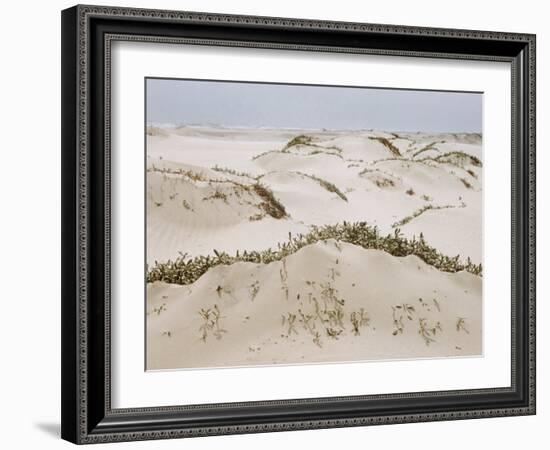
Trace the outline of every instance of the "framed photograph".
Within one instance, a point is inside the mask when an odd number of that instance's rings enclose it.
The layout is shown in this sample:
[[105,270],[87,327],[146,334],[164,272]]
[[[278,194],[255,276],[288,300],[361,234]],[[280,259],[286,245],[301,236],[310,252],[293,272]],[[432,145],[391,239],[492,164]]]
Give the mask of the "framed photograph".
[[76,444],[535,414],[535,35],[91,6],[76,6],[62,12],[62,260],[62,437]]

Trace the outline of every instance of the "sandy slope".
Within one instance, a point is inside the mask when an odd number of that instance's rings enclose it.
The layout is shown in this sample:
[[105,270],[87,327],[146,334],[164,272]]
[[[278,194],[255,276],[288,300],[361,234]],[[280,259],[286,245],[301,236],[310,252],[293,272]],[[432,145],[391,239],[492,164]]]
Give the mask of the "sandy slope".
[[[147,367],[151,369],[248,365],[376,359],[468,355],[479,355],[481,351],[481,278],[465,272],[452,274],[438,271],[414,256],[398,258],[381,251],[363,249],[353,245],[330,240],[305,247],[282,261],[264,265],[241,263],[213,268],[192,285],[182,286],[157,282],[148,285],[147,326]],[[200,308],[213,310],[219,308],[219,338],[216,337],[216,327],[207,330],[206,337],[202,339],[205,320],[199,313]],[[320,320],[329,318],[322,310],[334,310],[336,303],[331,299],[330,288],[334,297],[341,301],[342,325]],[[362,309],[368,322],[359,327],[359,335],[353,332],[351,314]],[[429,344],[421,335],[421,318],[428,330]],[[293,327],[289,327],[288,314],[297,315]],[[310,318],[307,324],[300,320],[299,311]],[[326,329],[333,329],[338,335],[330,338]],[[402,324],[403,332],[394,333],[402,325],[394,323],[394,317]],[[314,299],[318,302],[321,313],[317,317]],[[401,312],[408,306],[414,307],[407,313]],[[464,317],[463,327],[458,323]],[[315,343],[316,331],[320,335]]]
[[[388,133],[366,131],[344,132],[281,130],[237,130],[181,127],[176,129],[161,130],[148,137],[148,166],[181,168],[203,174],[209,180],[228,180],[249,185],[258,181],[269,187],[289,212],[289,216],[283,220],[274,220],[269,216],[257,221],[248,220],[254,215],[253,199],[237,199],[227,183],[213,187],[195,179],[179,183],[177,175],[163,176],[159,173],[149,173],[147,182],[148,198],[148,264],[177,257],[180,251],[192,255],[211,253],[215,249],[232,252],[238,249],[258,249],[270,247],[285,239],[289,232],[304,232],[310,226],[337,222],[365,220],[380,227],[384,233],[394,232],[392,226],[428,205],[454,207],[429,211],[400,228],[409,237],[422,232],[429,243],[437,247],[443,242],[454,241],[448,250],[481,263],[481,209],[482,169],[473,165],[429,160],[451,152],[463,152],[481,159],[481,146],[477,135],[449,135],[399,134],[399,139]],[[303,133],[313,137],[312,145],[296,145],[285,150],[286,142]],[[311,175],[335,185],[348,201],[324,189]],[[201,202],[218,188],[230,197],[225,201]],[[403,154],[397,159],[379,140],[384,136]],[[249,176],[238,176],[210,170],[217,165]],[[452,218],[452,227],[440,227],[446,218]],[[415,156],[417,150],[432,145],[431,149]],[[187,199],[190,209],[180,203]],[[421,219],[421,228],[413,223]]]
[[[482,157],[481,136],[473,134],[390,133],[368,130],[351,131],[317,130],[252,130],[198,127],[149,129],[147,140],[147,262],[150,266],[185,254],[187,258],[215,253],[275,248],[292,234],[307,233],[311,226],[361,221],[377,226],[383,234],[393,233],[397,227],[407,237],[423,235],[427,243],[447,255],[482,263]],[[401,258],[347,244],[329,242],[308,246],[285,260],[288,281],[281,279],[282,261],[263,266],[247,263],[213,267],[192,285],[183,286],[154,282],[147,286],[147,351],[149,368],[168,368],[465,355],[478,355],[481,351],[482,278],[468,273],[443,273],[413,257]],[[321,285],[329,282],[337,289],[339,298],[344,299],[342,323],[327,323],[317,314],[315,329],[299,321],[299,309],[307,316],[314,308],[310,295],[319,299]],[[392,308],[406,304],[415,306],[411,319],[405,318],[403,332],[396,332]],[[217,340],[214,326],[203,343],[200,327],[215,317],[214,305],[218,306],[223,330]],[[371,321],[354,336],[350,314],[363,308]],[[259,185],[284,207],[285,214],[271,214]],[[422,318],[425,327],[435,328],[435,341],[428,344],[419,332]],[[463,316],[467,332],[456,323]],[[332,269],[340,273],[332,279]]]

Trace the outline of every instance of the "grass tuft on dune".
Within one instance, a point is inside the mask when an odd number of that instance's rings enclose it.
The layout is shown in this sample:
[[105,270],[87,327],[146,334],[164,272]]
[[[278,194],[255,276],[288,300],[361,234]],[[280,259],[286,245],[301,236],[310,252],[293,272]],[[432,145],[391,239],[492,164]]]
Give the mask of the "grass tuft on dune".
[[397,157],[401,157],[402,156],[398,148],[389,140],[383,137],[370,137],[369,139],[378,141],[379,142],[387,148],[393,155]]
[[276,219],[281,219],[287,217],[288,215],[285,209],[284,205],[275,198],[273,193],[270,189],[258,182],[250,186],[254,191],[262,200],[260,206],[265,212],[267,214]]

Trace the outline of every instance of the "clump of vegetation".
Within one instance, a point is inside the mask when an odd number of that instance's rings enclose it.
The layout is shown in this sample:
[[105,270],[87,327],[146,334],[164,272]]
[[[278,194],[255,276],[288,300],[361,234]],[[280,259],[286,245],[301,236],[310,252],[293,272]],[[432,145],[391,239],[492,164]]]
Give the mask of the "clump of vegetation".
[[[311,337],[313,343],[319,347],[322,347],[321,335],[325,335],[331,339],[337,340],[345,330],[344,318],[345,314],[344,308],[345,300],[339,297],[338,292],[333,283],[335,276],[339,276],[339,272],[333,271],[329,276],[330,280],[325,283],[317,283],[313,281],[306,281],[306,284],[313,290],[308,293],[309,305],[303,305],[298,309],[297,314],[288,313],[288,315],[283,317],[283,326],[288,326],[288,319],[293,316],[298,316],[298,321],[302,327]],[[358,312],[354,312],[351,317],[357,326],[357,330],[362,326],[368,325],[369,319],[364,310]],[[281,337],[290,337],[290,331],[285,335]],[[297,301],[300,298],[298,294]],[[298,330],[294,331],[298,334]]]
[[[434,149],[434,150],[438,150],[435,147],[436,143],[437,145],[438,143],[436,140],[435,142],[431,142],[431,143],[423,147],[417,151],[413,154],[413,158],[426,151]],[[445,142],[443,141],[442,141],[440,142]]]
[[476,167],[482,167],[482,162],[476,157],[472,155],[459,151],[449,152],[438,156],[432,159],[437,162],[448,163],[454,165],[458,167],[464,168],[465,165],[472,165]]
[[391,179],[387,178],[378,178],[373,181],[376,185],[377,187],[382,188],[389,187],[393,187],[395,186],[395,182]]
[[212,170],[223,173],[227,173],[236,176],[249,178],[254,180],[258,178],[246,172],[241,172],[225,167],[220,167],[216,165],[212,169]]
[[[224,293],[230,295],[232,294],[232,290],[230,287],[218,285],[216,289],[216,292],[219,298],[221,298]],[[214,248],[214,252],[219,258],[220,254],[217,250],[215,250]]]
[[254,160],[271,153],[292,153],[288,150],[292,147],[299,145],[310,145],[312,142],[312,137],[304,135],[299,135],[288,141],[282,149],[278,150],[272,150],[268,151],[255,155],[252,159]]
[[422,195],[421,199],[422,198],[425,201],[431,201],[433,200],[432,197],[431,197],[427,195]]
[[218,340],[222,338],[223,334],[227,332],[226,330],[222,328],[220,323],[221,317],[220,311],[216,303],[213,308],[205,309],[201,308],[199,312],[200,317],[203,321],[199,329],[201,333],[201,338],[205,343],[210,333]]
[[[298,334],[295,324],[297,316],[296,315],[289,312],[286,316],[284,314],[282,317],[282,326],[287,328],[286,337],[287,337],[291,335],[293,333]],[[285,337],[285,335],[282,335],[282,337]]]
[[157,314],[155,315],[160,315],[161,313],[162,312],[167,310],[166,307],[166,303],[163,303],[163,304],[156,308],[153,308],[152,313]]
[[253,301],[256,297],[259,292],[260,288],[260,284],[258,280],[257,280],[249,286],[249,287],[251,299]]
[[312,138],[311,136],[303,135],[299,135],[290,140],[284,147],[283,150],[289,149],[291,147],[299,145],[310,145],[312,142]]
[[408,319],[409,321],[413,321],[413,315],[415,312],[414,306],[407,304],[398,305],[392,306],[392,317],[394,328],[393,335],[395,336],[398,334],[403,334],[404,329],[405,325],[404,319]]
[[200,172],[196,172],[192,170],[187,170],[180,168],[181,169],[162,168],[158,168],[154,165],[146,170],[148,171],[146,172],[167,174],[184,176],[194,181],[209,181],[205,175]]
[[215,199],[219,199],[227,203],[227,195],[218,189],[216,189],[214,193],[209,196],[203,198],[203,201],[211,200]]
[[370,318],[364,308],[362,308],[358,311],[353,311],[350,316],[350,320],[352,324],[352,330],[355,336],[360,335],[360,327],[368,327],[370,324]]
[[266,264],[276,261],[280,261],[304,247],[318,242],[330,239],[359,246],[366,249],[374,249],[386,251],[394,256],[403,256],[414,255],[422,259],[425,263],[445,272],[456,272],[464,270],[476,275],[482,276],[482,264],[476,265],[468,259],[466,263],[460,261],[460,255],[453,257],[446,256],[426,243],[421,233],[419,238],[408,239],[402,236],[399,227],[395,229],[393,234],[381,236],[377,227],[370,226],[365,222],[358,222],[352,223],[344,222],[339,224],[318,227],[314,226],[309,233],[290,236],[288,241],[279,245],[276,249],[269,248],[262,251],[245,251],[232,256],[224,252],[219,252],[214,256],[199,256],[189,259],[184,255],[176,259],[161,263],[157,262],[147,273],[147,282],[161,281],[165,282],[185,285],[193,283],[211,268],[220,265],[228,265],[237,262],[250,262],[258,264]]
[[312,175],[300,172],[294,172],[296,173],[303,176],[307,177],[317,182],[322,187],[329,192],[334,193],[340,197],[343,200],[347,202],[348,200],[344,193],[341,192],[334,184],[327,181],[314,175]]
[[462,317],[460,317],[457,319],[456,326],[456,331],[458,332],[463,331],[467,334],[469,334],[469,330],[467,329],[466,322],[466,318]]
[[[323,154],[331,156],[335,156],[341,159],[344,159],[341,154],[342,150],[338,147],[334,146],[323,146],[315,144],[308,140],[298,136],[285,145],[281,150],[271,150],[263,152],[252,157],[252,160],[255,160],[266,155],[273,153],[277,153],[297,155],[311,156],[319,154]],[[315,149],[305,153],[291,151],[292,147],[297,145],[302,145],[313,148]],[[259,177],[255,178],[259,180]]]
[[406,193],[407,194],[411,196],[415,195],[415,193],[413,189],[411,188],[407,190]]
[[383,145],[395,156],[400,157],[402,156],[399,150],[391,141],[386,138],[382,137],[369,137],[369,139],[378,141],[379,142]]
[[467,189],[472,189],[472,184],[467,181],[466,179],[462,178],[460,178],[460,180],[464,185]]
[[425,212],[429,210],[439,210],[443,209],[456,208],[456,206],[450,205],[435,206],[431,204],[428,204],[415,211],[412,215],[405,217],[399,221],[392,224],[393,228],[399,227],[407,224],[415,218],[419,216]]
[[183,199],[182,202],[183,207],[188,210],[193,211],[193,209],[189,203],[186,199]]
[[370,181],[380,188],[394,187],[396,184],[396,180],[401,181],[401,179],[390,173],[380,169],[364,168],[358,175],[361,177],[366,177]]
[[438,331],[442,332],[442,328],[440,322],[436,322],[435,324],[430,326],[425,318],[419,318],[419,328],[418,332],[424,341],[427,346],[436,341],[434,337]]
[[268,188],[264,185],[258,182],[251,186],[252,190],[260,197],[262,201],[259,206],[265,211],[265,213],[276,219],[280,219],[284,218],[288,216],[286,212],[285,208],[274,196],[273,192]]

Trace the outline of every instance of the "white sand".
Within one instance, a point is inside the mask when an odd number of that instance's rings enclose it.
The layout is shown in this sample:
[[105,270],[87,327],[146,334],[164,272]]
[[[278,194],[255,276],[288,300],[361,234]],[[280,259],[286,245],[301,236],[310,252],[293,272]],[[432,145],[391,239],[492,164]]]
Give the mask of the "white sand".
[[[228,253],[274,248],[290,236],[309,231],[310,226],[360,221],[378,226],[382,234],[393,233],[397,227],[408,237],[423,235],[426,241],[444,254],[482,263],[482,169],[467,158],[436,160],[451,152],[462,152],[481,159],[481,140],[478,135],[456,134],[389,133],[372,131],[251,130],[198,127],[154,129],[147,138],[147,261],[150,266],[185,254],[190,257],[224,251]],[[448,274],[428,266],[416,257],[398,258],[385,253],[344,244],[341,255],[333,242],[312,244],[287,258],[289,299],[282,297],[280,270],[282,261],[263,266],[241,263],[211,269],[191,286],[150,283],[147,290],[147,363],[149,369],[396,358],[471,355],[481,354],[481,278],[467,273]],[[322,344],[319,348],[304,325],[296,322],[297,333],[283,339],[282,315],[312,308],[306,297],[315,291],[304,280],[326,283],[328,272],[338,258],[341,275],[332,282],[345,302],[345,319],[341,334],[331,338],[319,317],[317,326]],[[200,310],[216,306],[220,309],[224,331],[219,339],[209,336],[202,342]],[[289,215],[284,218],[272,218],[262,207],[262,198],[250,187],[258,181],[270,189]],[[415,306],[415,315],[405,321],[404,333],[395,335],[391,307],[405,303]],[[352,332],[350,314],[362,308],[369,314],[370,324],[357,336]],[[431,327],[439,321],[442,330],[436,329],[435,341],[427,345],[419,332],[421,318]],[[285,146],[292,138],[304,134],[313,138],[309,145]],[[398,158],[377,138],[387,138],[402,156]],[[464,317],[469,334],[456,328],[459,317]],[[331,192],[319,179],[333,184],[340,192]],[[253,301],[250,292],[255,281],[259,290]],[[211,170],[216,166],[231,169],[234,173]],[[439,302],[441,311],[435,308],[432,298]],[[417,298],[422,298],[429,306],[423,307]]]
[[[481,278],[465,272],[451,274],[439,271],[414,256],[398,258],[381,251],[363,249],[353,245],[329,240],[305,247],[283,261],[264,265],[241,263],[213,268],[192,285],[182,286],[157,282],[148,285],[147,326],[147,364],[149,369],[255,365],[282,363],[321,362],[377,359],[469,355],[481,353]],[[299,309],[306,315],[315,315],[314,297],[323,308],[323,288],[327,286],[333,286],[336,297],[345,301],[342,307],[344,331],[335,338],[328,337],[326,329],[332,327],[318,318],[311,319],[312,326],[320,333],[319,344],[314,343],[314,336],[299,318]],[[219,308],[221,337],[217,338],[212,329],[203,342],[201,327],[205,322],[198,312],[202,309],[210,309]],[[396,329],[392,316],[392,305],[398,312],[401,305],[412,305],[411,320],[403,315],[403,333],[393,334]],[[369,319],[368,325],[360,327],[358,336],[354,335],[350,315],[362,308]],[[425,319],[429,328],[441,325],[428,345],[420,334],[420,319]],[[283,325],[282,316],[297,314],[294,330],[289,334],[288,322]],[[465,329],[456,330],[460,317],[465,318]],[[280,273],[283,269],[289,275],[283,283]],[[255,285],[260,287],[257,294],[253,295]]]

